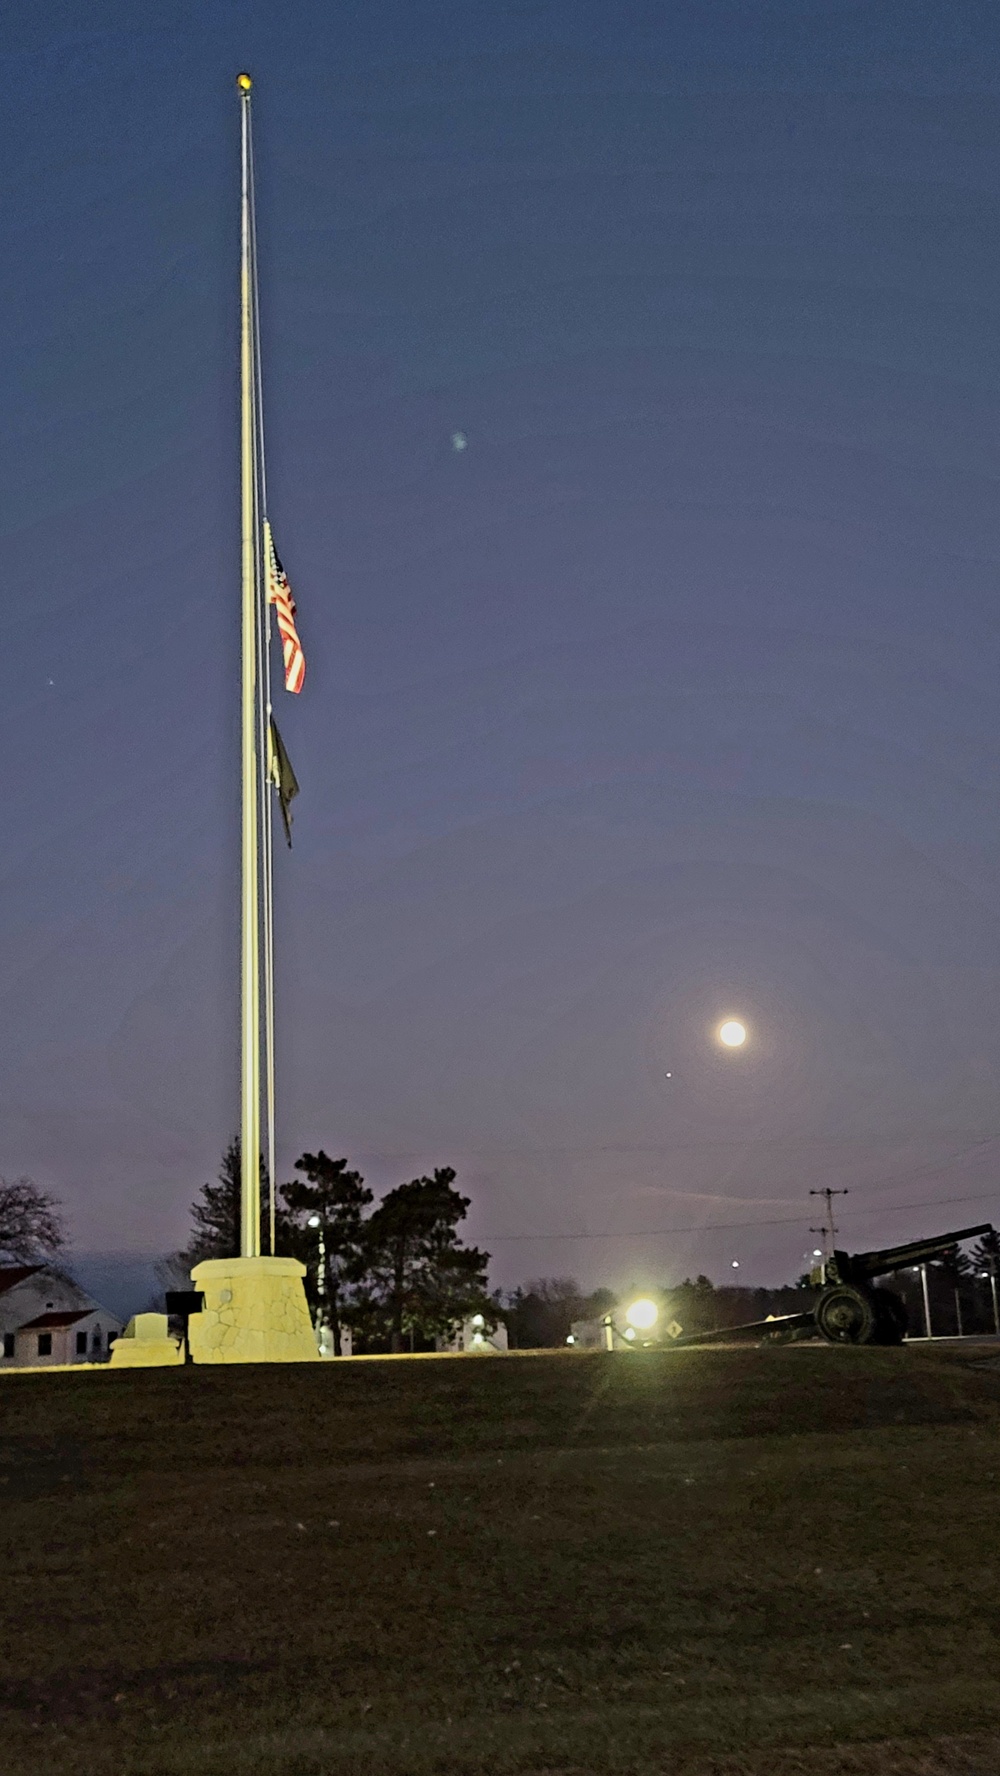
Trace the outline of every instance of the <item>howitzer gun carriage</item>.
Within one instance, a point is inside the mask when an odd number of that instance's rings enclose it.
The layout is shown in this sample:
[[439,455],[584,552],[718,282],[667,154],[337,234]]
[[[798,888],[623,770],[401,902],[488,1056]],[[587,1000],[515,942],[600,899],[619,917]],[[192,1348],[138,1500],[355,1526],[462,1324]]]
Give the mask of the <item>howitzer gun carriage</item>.
[[677,1337],[676,1344],[683,1345],[756,1334],[775,1335],[816,1331],[829,1343],[899,1345],[907,1330],[907,1310],[900,1295],[880,1283],[880,1278],[953,1254],[961,1242],[994,1233],[991,1224],[985,1223],[897,1246],[853,1254],[837,1249],[810,1273],[810,1283],[820,1293],[810,1310],[704,1333]]
[[853,1254],[837,1250],[811,1273],[812,1285],[822,1289],[813,1311],[817,1329],[828,1342],[898,1344],[908,1328],[905,1304],[895,1290],[875,1285],[876,1279],[953,1254],[962,1241],[992,1233],[992,1226],[987,1223],[892,1247]]

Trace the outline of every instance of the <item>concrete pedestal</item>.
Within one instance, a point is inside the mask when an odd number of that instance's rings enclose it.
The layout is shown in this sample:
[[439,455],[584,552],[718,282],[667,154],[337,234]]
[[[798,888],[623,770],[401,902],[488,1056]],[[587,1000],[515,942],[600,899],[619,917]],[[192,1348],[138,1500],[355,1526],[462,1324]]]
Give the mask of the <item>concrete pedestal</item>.
[[155,1313],[144,1313],[133,1316],[124,1331],[115,1341],[111,1348],[110,1365],[117,1368],[178,1365],[183,1363],[184,1357],[178,1339],[169,1336],[167,1316]]
[[292,1258],[260,1257],[205,1260],[194,1267],[191,1274],[194,1287],[204,1294],[204,1310],[188,1318],[188,1346],[195,1363],[313,1362],[320,1358],[303,1286],[306,1266]]

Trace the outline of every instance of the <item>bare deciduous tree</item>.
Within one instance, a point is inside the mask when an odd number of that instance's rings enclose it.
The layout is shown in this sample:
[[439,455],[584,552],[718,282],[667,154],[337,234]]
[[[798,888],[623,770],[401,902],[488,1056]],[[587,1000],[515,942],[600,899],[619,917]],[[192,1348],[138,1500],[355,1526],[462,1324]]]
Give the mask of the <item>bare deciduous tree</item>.
[[32,1262],[57,1254],[65,1246],[65,1231],[58,1201],[27,1177],[12,1180],[0,1179],[0,1255],[22,1262]]

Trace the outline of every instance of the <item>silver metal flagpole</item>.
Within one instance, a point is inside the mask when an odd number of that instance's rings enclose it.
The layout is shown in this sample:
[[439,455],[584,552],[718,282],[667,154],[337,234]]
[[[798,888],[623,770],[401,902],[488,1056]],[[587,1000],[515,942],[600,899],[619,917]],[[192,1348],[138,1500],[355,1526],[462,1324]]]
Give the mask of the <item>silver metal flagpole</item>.
[[256,554],[256,505],[250,195],[249,172],[251,78],[244,72],[237,81],[241,105],[241,545],[242,568],[242,840],[241,1031],[241,1256],[260,1256],[260,1099],[259,888],[256,721],[258,620]]
[[[189,1316],[189,1351],[196,1362],[319,1361],[319,1355],[303,1286],[305,1266],[297,1259],[261,1255],[261,970],[270,982],[270,901],[265,901],[266,958],[261,957],[261,855],[269,856],[268,828],[261,828],[261,813],[271,807],[263,772],[266,768],[265,680],[262,671],[267,650],[259,524],[263,502],[263,445],[256,423],[261,414],[257,347],[250,75],[242,72],[237,79],[241,110],[242,175],[241,192],[241,526],[242,606],[241,745],[242,802],[241,889],[241,1255],[201,1261],[192,1268],[192,1282],[205,1299],[201,1312]],[[268,1086],[269,1146],[273,1140],[273,1092]],[[272,1022],[268,987],[268,1032]]]
[[270,734],[272,718],[270,655],[271,633],[271,608],[267,592],[263,539],[268,517],[256,221],[256,193],[252,129],[249,138],[249,188],[255,439],[255,482],[259,503],[255,533],[258,597],[258,637],[259,653],[258,722],[262,908],[263,1063],[264,1071],[263,1101],[268,1183],[268,1252],[274,1257],[276,1250],[275,1065],[273,842],[273,788],[270,769]]

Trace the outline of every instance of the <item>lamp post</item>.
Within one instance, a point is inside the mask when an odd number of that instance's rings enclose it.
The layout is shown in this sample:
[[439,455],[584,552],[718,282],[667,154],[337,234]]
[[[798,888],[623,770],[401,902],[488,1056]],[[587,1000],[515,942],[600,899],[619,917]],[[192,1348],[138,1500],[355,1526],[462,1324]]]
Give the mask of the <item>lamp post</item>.
[[1000,1309],[998,1309],[997,1274],[996,1259],[993,1259],[988,1270],[981,1273],[984,1279],[989,1279],[991,1292],[995,1334],[1000,1337]]
[[925,1335],[929,1340],[932,1336],[930,1305],[926,1263],[919,1265],[919,1270],[921,1278],[925,1321]]
[[605,1347],[609,1352],[616,1348],[615,1338],[623,1339],[630,1346],[635,1344],[640,1333],[651,1333],[659,1316],[659,1309],[656,1303],[646,1298],[639,1298],[631,1303],[625,1311],[626,1324],[623,1331],[615,1322],[612,1313],[605,1314],[602,1319]]
[[328,1319],[327,1298],[327,1280],[325,1224],[320,1214],[314,1213],[308,1217],[307,1225],[318,1232],[317,1295],[317,1305],[315,1326],[320,1357],[328,1357],[334,1354],[333,1339]]

